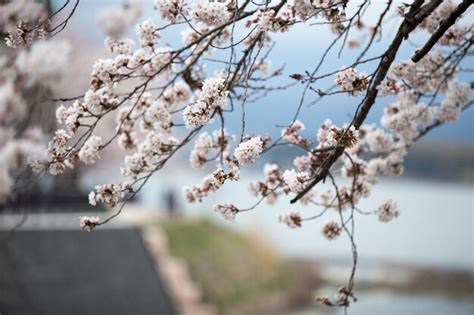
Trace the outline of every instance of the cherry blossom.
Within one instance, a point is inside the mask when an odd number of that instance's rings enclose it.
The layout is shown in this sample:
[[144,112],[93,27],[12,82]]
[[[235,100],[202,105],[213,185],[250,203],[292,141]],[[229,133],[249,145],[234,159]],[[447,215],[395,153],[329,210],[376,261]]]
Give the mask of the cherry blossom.
[[90,217],[88,216],[81,216],[80,219],[80,225],[81,229],[88,231],[92,231],[98,224],[100,220],[99,217],[95,216]]
[[391,199],[387,199],[381,204],[377,210],[377,213],[379,221],[384,222],[388,222],[399,216],[399,211],[396,203],[392,200]]
[[[90,83],[81,96],[59,101],[55,114],[58,125],[46,149],[41,137],[30,131],[18,134],[17,126],[27,115],[29,106],[22,92],[34,86],[42,86],[52,90],[67,70],[69,44],[53,38],[55,19],[51,21],[37,3],[21,0],[0,6],[1,23],[7,34],[6,44],[18,49],[13,57],[1,56],[0,64],[0,202],[7,200],[12,189],[17,155],[22,164],[29,163],[35,171],[61,174],[79,162],[92,164],[101,158],[104,149],[115,144],[124,160],[119,172],[127,181],[97,185],[89,195],[90,205],[103,203],[118,210],[101,224],[97,217],[81,217],[80,226],[86,230],[91,230],[117,216],[124,205],[136,195],[147,181],[184,150],[189,158],[189,169],[206,170],[206,175],[197,184],[184,187],[184,198],[191,203],[199,202],[220,189],[229,181],[239,181],[241,168],[255,163],[257,159],[278,147],[286,146],[291,152],[291,165],[272,163],[264,164],[262,177],[251,184],[249,190],[257,201],[247,208],[227,203],[217,204],[213,210],[230,220],[256,209],[262,200],[271,203],[281,198],[308,209],[308,216],[292,211],[279,216],[278,220],[292,228],[302,227],[302,221],[325,219],[327,213],[336,213],[341,220],[333,220],[324,225],[321,236],[331,240],[344,234],[351,243],[354,271],[346,286],[341,287],[334,298],[323,297],[318,299],[324,305],[346,307],[354,300],[354,276],[357,258],[353,227],[359,214],[376,215],[381,222],[387,222],[399,216],[398,205],[389,198],[374,211],[360,209],[360,201],[369,196],[381,176],[401,176],[408,149],[434,128],[459,119],[465,109],[472,105],[471,85],[462,82],[465,57],[472,54],[472,28],[464,22],[469,3],[448,1],[415,1],[392,9],[391,2],[386,4],[387,15],[379,15],[381,21],[369,24],[362,13],[372,9],[370,1],[359,4],[337,0],[256,2],[153,0],[154,16],[139,22],[140,8],[132,3],[107,9],[99,13],[97,20],[106,37],[104,45],[109,54],[97,59],[90,72]],[[272,51],[278,41],[297,27],[315,29],[325,27],[334,38],[314,65],[306,65],[295,73],[289,73],[285,67],[270,62]],[[272,139],[264,133],[258,134],[247,125],[250,106],[274,92],[293,88],[297,83],[304,87],[286,121],[278,123],[279,137]],[[332,104],[332,95],[343,95],[348,105],[343,110],[351,114],[342,122],[327,118],[319,127],[314,125],[315,117],[306,117],[300,112],[303,107],[321,102]],[[416,32],[421,47],[414,49],[410,59],[401,58],[401,52]],[[174,30],[180,30],[182,43],[169,44],[163,41]],[[389,15],[397,25],[396,33],[381,32]],[[340,56],[334,69],[329,69],[326,57],[332,53]],[[101,135],[98,130],[112,121],[111,135]],[[276,77],[291,78],[291,84],[274,83]],[[134,25],[135,32],[129,39],[126,32]],[[376,118],[374,106],[381,108],[382,115]],[[228,124],[231,119],[238,119],[238,124]],[[266,113],[269,117],[279,104]]]

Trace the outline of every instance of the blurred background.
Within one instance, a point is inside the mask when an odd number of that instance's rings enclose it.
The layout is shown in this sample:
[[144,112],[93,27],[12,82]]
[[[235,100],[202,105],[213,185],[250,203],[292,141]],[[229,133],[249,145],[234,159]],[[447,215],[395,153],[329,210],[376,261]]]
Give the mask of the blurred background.
[[[94,166],[75,169],[64,178],[40,180],[36,192],[17,198],[14,204],[1,210],[0,287],[0,314],[168,314],[176,313],[199,314],[342,314],[343,310],[321,307],[315,301],[315,296],[331,295],[348,280],[351,264],[350,241],[344,237],[328,242],[320,232],[325,221],[310,221],[300,229],[293,230],[278,222],[277,215],[290,209],[288,199],[283,198],[273,205],[262,204],[253,211],[240,214],[235,223],[228,222],[211,210],[215,203],[232,203],[246,208],[257,201],[247,190],[249,184],[262,178],[262,166],[270,161],[289,166],[298,152],[287,148],[277,148],[244,171],[238,183],[226,183],[221,190],[197,204],[189,205],[182,199],[182,187],[198,183],[206,173],[193,171],[189,165],[187,153],[178,156],[153,178],[117,221],[91,233],[78,232],[78,215],[99,213],[108,209],[92,208],[87,203],[87,194],[95,185],[119,180],[120,156],[112,149]],[[369,197],[361,202],[360,209],[371,211],[386,198],[395,199],[402,215],[390,224],[382,224],[373,216],[358,216],[355,235],[359,256],[356,283],[357,300],[348,311],[354,315],[397,314],[463,315],[474,314],[474,248],[473,244],[474,176],[474,109],[468,108],[458,122],[435,129],[409,151],[403,177],[383,178]],[[97,27],[97,17],[104,8],[122,5],[120,0],[82,0],[68,26],[58,37],[70,42],[72,65],[58,97],[76,96],[86,91],[93,62],[109,55],[102,46],[105,36]],[[270,56],[273,70],[285,66],[283,76],[275,80],[275,84],[287,82],[289,74],[311,70],[333,35],[324,26],[315,28],[310,35],[305,27],[299,25],[290,33],[276,35],[276,45]],[[247,108],[247,133],[278,135],[283,125],[292,117],[303,87],[297,85],[285,91],[276,91]],[[304,106],[300,118],[306,125],[305,134],[310,137],[328,116],[337,124],[345,123],[353,113],[356,99],[338,95],[313,105]],[[320,73],[334,70],[353,60],[358,51],[345,50],[340,58],[331,54]],[[141,10],[141,19],[151,17],[159,24],[159,14],[152,9],[152,1],[133,1]],[[373,55],[382,51],[398,26],[396,20],[385,27],[385,34],[374,48]],[[175,47],[181,43],[180,33],[183,28],[178,27],[164,34],[161,41]],[[388,97],[379,99],[369,118],[369,122],[378,122],[385,105],[393,100]],[[240,131],[239,110],[226,119],[230,133]],[[373,3],[368,20],[375,20],[385,1]],[[414,46],[405,45],[398,58],[403,59],[411,55]],[[420,34],[410,39],[415,46],[425,38]],[[461,81],[472,82],[472,72],[460,76]],[[311,207],[298,206],[298,211],[311,215]],[[59,8],[65,1],[51,0],[51,8]],[[330,87],[332,79],[320,83],[322,87]],[[10,231],[19,222],[23,222],[17,231]],[[472,56],[464,61],[472,65]]]

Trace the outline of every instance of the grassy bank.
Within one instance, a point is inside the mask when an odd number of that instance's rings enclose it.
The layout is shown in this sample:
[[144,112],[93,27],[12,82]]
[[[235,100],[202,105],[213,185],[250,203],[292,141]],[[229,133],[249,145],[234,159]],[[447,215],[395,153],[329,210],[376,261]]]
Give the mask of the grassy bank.
[[304,268],[302,263],[284,261],[276,254],[274,250],[255,235],[245,235],[226,229],[206,220],[175,219],[162,222],[160,226],[168,237],[170,254],[184,259],[188,262],[192,277],[199,285],[203,291],[205,302],[210,303],[218,307],[222,314],[248,314],[258,310],[263,312],[273,308],[291,307],[294,303],[302,303],[311,301],[311,293],[316,281],[310,268]]

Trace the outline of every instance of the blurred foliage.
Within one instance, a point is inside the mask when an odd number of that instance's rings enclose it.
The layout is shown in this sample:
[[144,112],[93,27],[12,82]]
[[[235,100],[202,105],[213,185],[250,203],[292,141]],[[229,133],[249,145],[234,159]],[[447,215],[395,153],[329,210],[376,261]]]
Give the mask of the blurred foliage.
[[285,290],[289,285],[290,277],[288,265],[279,258],[272,249],[256,236],[246,236],[219,226],[207,220],[178,219],[165,221],[161,225],[168,238],[170,254],[184,259],[188,262],[192,276],[199,285],[203,291],[205,302],[210,303],[217,306],[223,314],[228,314],[238,308],[246,306]]

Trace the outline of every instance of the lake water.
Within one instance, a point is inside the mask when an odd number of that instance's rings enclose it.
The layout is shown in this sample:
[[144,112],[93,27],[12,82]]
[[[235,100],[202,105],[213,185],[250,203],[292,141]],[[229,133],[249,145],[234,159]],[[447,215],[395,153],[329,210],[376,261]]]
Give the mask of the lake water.
[[382,292],[384,291],[367,296],[362,295],[360,300],[352,305],[349,313],[352,315],[368,315],[372,314],[397,315],[474,315],[474,302],[464,299],[452,298],[437,296],[414,294],[394,294],[390,292]]
[[[448,315],[470,315],[474,314],[474,303],[466,299],[456,298],[450,298],[437,296],[418,294],[394,294],[391,292],[382,291],[377,293],[359,295],[360,300],[349,308],[348,313],[350,315]],[[343,311],[339,309],[327,308],[322,308],[318,307],[288,312],[280,315],[342,315]]]
[[[357,215],[356,220],[356,239],[359,255],[358,279],[373,280],[387,279],[387,270],[382,263],[396,263],[446,268],[459,268],[473,272],[473,235],[474,185],[395,179],[381,181],[374,189],[372,195],[361,202],[360,209],[367,211],[373,210],[386,198],[393,198],[397,203],[401,212],[400,218],[388,223],[380,223],[375,216]],[[247,191],[248,184],[259,178],[253,174],[246,174],[240,183],[227,183],[222,190],[204,200],[202,204],[192,205],[183,205],[187,214],[207,217],[216,222],[235,229],[257,233],[287,257],[308,257],[328,262],[323,265],[322,273],[330,277],[333,282],[342,283],[346,281],[349,270],[346,263],[350,261],[351,256],[348,239],[344,237],[331,241],[326,240],[320,233],[323,224],[330,218],[337,219],[337,213],[327,213],[326,217],[315,221],[304,222],[303,228],[293,230],[278,222],[277,217],[279,213],[290,210],[297,210],[307,217],[318,211],[311,207],[291,206],[285,198],[273,205],[262,204],[253,211],[239,214],[235,223],[228,222],[211,210],[215,203],[230,202],[242,207],[248,207],[256,201]],[[378,290],[369,292],[357,292],[359,301],[353,304],[349,311],[349,315],[474,315],[474,301],[467,297],[457,297],[426,294],[405,294],[393,291]],[[200,181],[199,177],[191,177],[178,171],[168,177],[173,179],[172,187],[180,193],[183,185],[189,185]],[[166,191],[171,187],[156,180],[143,195],[143,200],[151,205],[157,202],[157,191]],[[343,315],[342,309],[324,308],[312,308],[303,310],[290,312],[283,315],[317,315],[324,314]],[[398,279],[402,282],[409,274],[401,268],[397,274],[395,270],[390,272],[391,281]],[[319,191],[325,190],[323,185]]]
[[[361,264],[365,261],[377,261],[414,264],[441,267],[452,267],[473,270],[474,185],[394,179],[382,181],[374,188],[371,196],[360,203],[360,208],[365,211],[373,210],[386,198],[391,198],[396,201],[401,212],[400,218],[388,223],[380,223],[375,216],[357,215],[356,220],[356,230],[355,235]],[[211,195],[200,204],[191,205],[182,203],[188,214],[204,216],[232,228],[252,231],[260,235],[286,256],[301,256],[327,260],[350,260],[349,240],[344,237],[331,241],[326,240],[321,234],[321,228],[327,220],[339,218],[335,211],[327,212],[325,216],[315,221],[305,222],[301,229],[290,229],[277,221],[278,214],[290,210],[298,210],[305,216],[311,216],[319,211],[313,207],[290,205],[285,197],[272,206],[262,202],[255,210],[237,215],[236,223],[229,223],[211,210],[215,203],[230,202],[244,208],[249,206],[258,200],[250,195],[247,190],[248,184],[259,178],[253,174],[244,174],[240,183],[226,183],[220,191]],[[155,192],[167,190],[171,187],[157,180],[148,186],[143,196],[144,203],[156,204],[159,197]],[[174,171],[172,187],[179,195],[177,199],[181,201],[181,186],[200,182],[200,177],[191,177]],[[157,178],[164,178],[168,174],[162,174]],[[319,191],[324,191],[325,187],[321,186]]]

